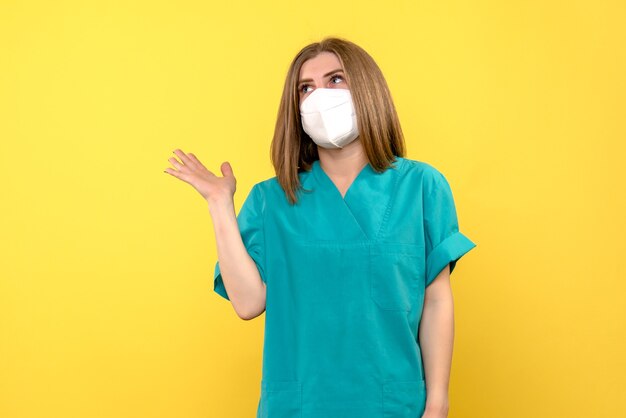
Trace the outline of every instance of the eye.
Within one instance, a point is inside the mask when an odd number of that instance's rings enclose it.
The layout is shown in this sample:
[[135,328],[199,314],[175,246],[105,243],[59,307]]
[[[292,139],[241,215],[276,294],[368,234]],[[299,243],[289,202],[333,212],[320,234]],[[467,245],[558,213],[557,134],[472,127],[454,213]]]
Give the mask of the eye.
[[[338,84],[339,82],[343,81],[343,77],[339,75],[332,75],[330,79],[334,84]],[[338,82],[334,82],[334,80],[339,80]]]
[[302,84],[304,85],[301,85],[299,89],[301,93],[307,93],[308,90],[307,89],[311,87],[307,84]]

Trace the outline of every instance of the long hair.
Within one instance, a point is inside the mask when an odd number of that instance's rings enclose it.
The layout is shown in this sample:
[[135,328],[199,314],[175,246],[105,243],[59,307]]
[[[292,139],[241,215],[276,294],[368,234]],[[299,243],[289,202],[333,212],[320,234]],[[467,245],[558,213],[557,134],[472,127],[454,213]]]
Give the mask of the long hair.
[[280,103],[271,148],[271,159],[279,183],[283,189],[289,202],[294,205],[297,201],[297,193],[302,187],[298,173],[302,171],[309,171],[313,162],[319,159],[317,146],[302,128],[299,107],[299,96],[297,88],[300,71],[304,62],[323,52],[332,52],[337,56],[343,68],[346,80],[350,90],[355,108],[360,140],[370,164],[376,172],[384,172],[396,158],[394,156],[404,157],[405,149],[404,137],[388,86],[380,69],[373,59],[364,49],[353,43],[344,39],[333,37],[327,37],[318,42],[310,44],[301,49],[292,61],[288,70]]

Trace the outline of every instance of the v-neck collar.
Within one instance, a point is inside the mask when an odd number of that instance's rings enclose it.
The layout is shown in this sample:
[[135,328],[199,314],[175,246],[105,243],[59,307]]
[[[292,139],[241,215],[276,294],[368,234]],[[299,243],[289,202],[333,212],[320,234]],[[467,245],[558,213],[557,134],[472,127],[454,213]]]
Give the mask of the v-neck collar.
[[[334,226],[332,230],[341,232],[342,239],[376,239],[382,232],[395,196],[397,179],[400,177],[397,169],[404,161],[398,157],[397,165],[381,173],[376,172],[369,163],[365,165],[355,178],[343,197],[331,179],[322,169],[319,160],[315,160],[312,164],[312,172],[314,181],[320,186],[319,194],[315,193],[312,201],[314,210],[318,211],[318,216],[324,216],[324,222]],[[318,232],[312,232],[313,236]]]
[[371,173],[375,173],[369,162],[363,167],[354,179],[346,191],[345,195],[343,197],[335,184],[332,180],[326,173],[321,166],[320,160],[315,160],[312,164],[312,170],[318,181],[324,183],[335,191],[339,198],[346,202],[349,198],[350,191],[355,188],[355,184]]

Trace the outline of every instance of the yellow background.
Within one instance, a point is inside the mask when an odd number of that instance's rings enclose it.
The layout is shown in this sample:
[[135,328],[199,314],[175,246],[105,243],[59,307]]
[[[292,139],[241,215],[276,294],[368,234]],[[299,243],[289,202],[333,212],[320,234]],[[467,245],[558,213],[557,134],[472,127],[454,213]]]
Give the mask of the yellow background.
[[2,231],[0,285],[0,418],[144,418],[254,417],[259,394],[264,316],[248,322],[238,318],[229,303],[213,292],[212,274],[217,252],[207,203],[188,185],[163,172],[175,147],[195,154],[217,174],[222,160],[231,162],[238,181],[237,210],[253,184],[274,175],[268,154],[279,99],[288,63],[302,46],[327,35],[344,36],[365,48],[380,65],[391,88],[407,138],[408,158],[429,162],[444,173],[453,188],[461,230],[479,246],[462,259],[452,277],[455,299],[456,334],[450,391],[450,417],[626,417],[626,335],[624,244],[625,221],[626,9],[624,1],[321,1],[313,2],[171,1],[0,1],[0,118],[2,202],[0,220]]

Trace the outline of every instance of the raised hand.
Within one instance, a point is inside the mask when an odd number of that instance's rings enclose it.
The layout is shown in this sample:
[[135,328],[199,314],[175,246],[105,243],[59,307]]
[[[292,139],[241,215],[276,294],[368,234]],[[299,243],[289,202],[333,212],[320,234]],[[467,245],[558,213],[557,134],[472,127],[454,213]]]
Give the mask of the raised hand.
[[163,171],[193,186],[202,196],[206,200],[210,203],[215,201],[232,199],[236,189],[236,178],[234,177],[232,168],[228,162],[223,162],[220,167],[223,177],[218,177],[204,166],[193,153],[185,153],[179,149],[172,151],[180,158],[180,162],[175,157],[171,157],[167,160],[172,164],[174,168],[168,167]]

